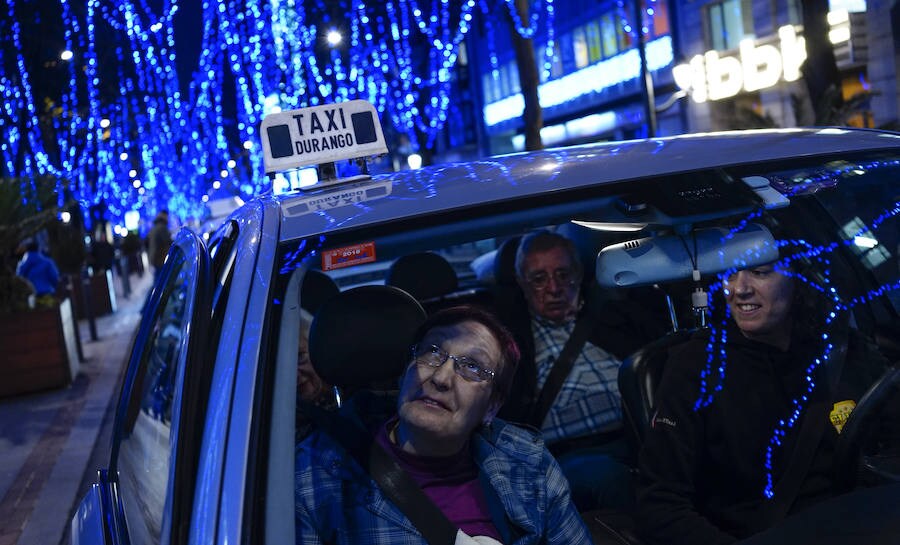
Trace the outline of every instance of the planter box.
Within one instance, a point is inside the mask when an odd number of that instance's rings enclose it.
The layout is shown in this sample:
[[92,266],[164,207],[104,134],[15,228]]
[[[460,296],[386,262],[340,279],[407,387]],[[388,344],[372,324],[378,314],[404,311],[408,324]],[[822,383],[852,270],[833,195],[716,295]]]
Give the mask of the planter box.
[[80,368],[76,349],[75,330],[76,324],[74,320],[70,300],[64,299],[57,308],[36,310],[0,316],[0,384],[0,397],[5,397],[65,386],[71,382]]
[[139,276],[143,275],[146,269],[145,264],[145,255],[143,251],[139,253],[129,254],[126,259],[127,259],[129,273],[136,274]]
[[[99,272],[90,277],[88,294],[90,298],[91,306],[94,317],[103,316],[115,312],[117,308],[116,294],[111,271]],[[83,284],[80,278],[73,278],[72,297],[74,305],[75,316],[78,320],[88,318],[84,307],[82,295]]]

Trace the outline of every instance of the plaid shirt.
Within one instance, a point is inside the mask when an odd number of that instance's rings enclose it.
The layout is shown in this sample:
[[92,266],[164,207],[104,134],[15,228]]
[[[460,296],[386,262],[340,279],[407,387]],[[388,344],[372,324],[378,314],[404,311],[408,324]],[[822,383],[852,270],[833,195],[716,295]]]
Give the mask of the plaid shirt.
[[[571,439],[595,433],[611,431],[620,427],[622,419],[621,401],[617,381],[618,373],[621,362],[614,356],[586,341],[574,363],[543,423],[542,430],[544,440],[549,444],[566,439]],[[542,388],[554,363],[563,349],[575,326],[574,320],[562,325],[556,325],[538,318],[532,318],[532,326],[535,342],[535,360],[537,368],[537,386]]]
[[[372,478],[325,433],[315,432],[297,447],[295,509],[296,543],[304,545],[332,544],[403,545],[427,545],[424,539],[402,512],[385,497]],[[484,427],[472,438],[472,453],[476,463],[495,491],[510,524],[516,528],[518,536],[510,545],[579,545],[592,543],[588,532],[570,499],[568,483],[538,434],[495,419],[491,425]]]

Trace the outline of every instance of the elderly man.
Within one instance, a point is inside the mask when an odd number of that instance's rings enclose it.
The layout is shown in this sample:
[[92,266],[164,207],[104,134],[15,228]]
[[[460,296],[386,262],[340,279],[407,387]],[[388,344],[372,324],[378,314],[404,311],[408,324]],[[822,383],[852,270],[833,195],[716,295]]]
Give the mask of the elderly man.
[[515,401],[501,411],[501,416],[510,420],[529,423],[541,429],[549,448],[556,456],[572,488],[573,500],[581,510],[599,507],[630,508],[634,502],[631,478],[625,462],[630,456],[622,431],[622,413],[617,381],[620,360],[604,349],[604,324],[583,308],[581,289],[583,269],[573,243],[561,235],[547,231],[538,231],[522,237],[516,256],[516,277],[527,304],[528,314],[505,312],[503,319],[511,325],[523,354],[514,387]]
[[[377,418],[371,407],[344,407],[351,418],[369,425],[375,442],[403,469],[458,532],[456,542],[482,545],[579,544],[592,542],[570,499],[568,488],[558,466],[536,434],[493,418],[507,395],[519,354],[512,336],[493,316],[473,307],[458,307],[434,313],[419,329],[400,388],[395,414],[386,420]],[[425,539],[361,467],[327,433],[315,432],[298,446],[296,504],[297,543],[425,544]]]

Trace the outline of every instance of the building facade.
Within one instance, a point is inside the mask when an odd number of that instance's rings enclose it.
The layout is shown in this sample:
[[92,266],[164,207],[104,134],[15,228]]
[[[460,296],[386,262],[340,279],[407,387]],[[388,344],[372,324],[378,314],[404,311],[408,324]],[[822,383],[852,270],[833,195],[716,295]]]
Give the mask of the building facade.
[[[553,3],[555,15],[549,35],[539,13],[532,16],[537,28],[532,39],[541,78],[539,93],[543,114],[542,139],[546,147],[587,142],[721,130],[822,124],[896,128],[900,101],[897,79],[900,33],[895,32],[900,11],[891,0],[832,0],[828,16],[829,32],[841,77],[840,93],[846,107],[817,118],[804,84],[802,66],[806,56],[800,0],[638,0],[638,7],[630,0],[576,0]],[[481,156],[523,150],[523,102],[511,36],[514,27],[505,17],[479,20],[465,41],[475,117],[483,117],[477,143]],[[652,99],[657,117],[655,130],[650,129],[646,112],[648,97],[641,84],[641,63],[633,23],[641,13],[647,67],[652,77]],[[531,8],[540,10],[543,3],[535,2]]]
[[[806,56],[800,0],[713,0],[709,2],[678,0],[680,17],[678,30],[683,55],[673,72],[677,84],[689,97],[687,128],[689,132],[768,127],[792,127],[802,125],[847,125],[861,127],[884,126],[896,120],[896,78],[891,55],[881,55],[895,49],[884,28],[875,34],[868,31],[874,18],[863,0],[832,2],[828,16],[828,34],[837,62],[841,83],[839,91],[844,103],[842,108],[835,109],[811,103],[803,78],[803,66]],[[879,51],[879,55],[870,55],[870,51]]]
[[[540,75],[539,95],[543,113],[542,141],[546,147],[593,141],[637,138],[649,135],[646,111],[647,96],[641,84],[641,62],[634,29],[637,13],[641,14],[646,65],[652,76],[655,105],[664,105],[676,90],[672,73],[675,57],[675,41],[672,18],[667,0],[640,0],[636,7],[633,0],[574,0],[553,3],[552,32],[548,34],[545,13],[532,14],[536,30],[532,39]],[[508,19],[497,17],[492,21],[483,18],[467,39],[477,93],[483,100],[482,150],[494,154],[521,150],[524,146],[522,111],[524,105],[511,35],[514,30]],[[662,109],[657,116],[656,135],[677,134],[685,131],[684,118],[679,107]],[[540,10],[543,3],[532,3],[532,9]]]

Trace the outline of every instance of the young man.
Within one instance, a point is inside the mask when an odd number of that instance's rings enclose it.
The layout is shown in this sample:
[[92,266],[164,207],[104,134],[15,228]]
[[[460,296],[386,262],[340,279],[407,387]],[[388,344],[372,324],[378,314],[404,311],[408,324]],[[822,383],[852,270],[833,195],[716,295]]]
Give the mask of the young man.
[[[823,297],[806,284],[812,277],[771,264],[733,273],[725,282],[725,299],[730,315],[715,334],[703,330],[670,354],[657,396],[657,409],[640,455],[639,527],[647,543],[696,545],[727,544],[746,538],[775,524],[784,517],[834,494],[833,455],[841,426],[865,389],[885,371],[887,361],[857,332],[849,330],[846,357],[837,349],[828,348],[846,328],[824,319],[831,311],[821,304]],[[797,464],[793,455],[801,438],[813,448]],[[818,418],[818,431],[808,436],[799,429],[815,424]],[[786,475],[799,472],[794,486],[784,486]],[[791,419],[799,406],[801,418]]]

